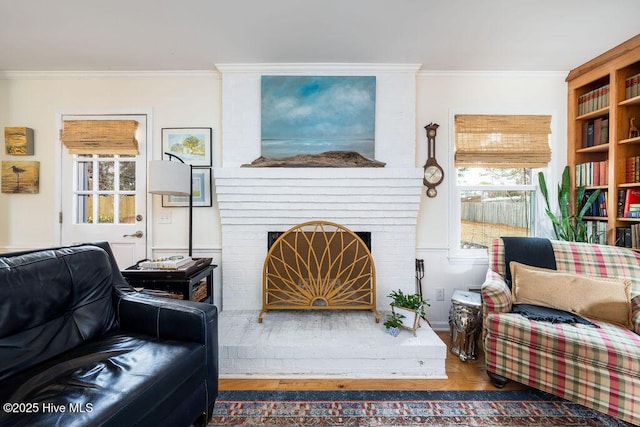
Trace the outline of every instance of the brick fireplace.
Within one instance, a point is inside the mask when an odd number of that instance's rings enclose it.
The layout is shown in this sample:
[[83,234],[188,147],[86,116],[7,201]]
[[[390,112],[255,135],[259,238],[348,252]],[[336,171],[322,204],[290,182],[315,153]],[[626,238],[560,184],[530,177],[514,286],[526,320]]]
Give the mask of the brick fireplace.
[[[222,110],[223,121],[222,144],[222,166],[214,170],[215,189],[222,225],[222,269],[223,285],[222,310],[260,310],[262,302],[262,267],[268,249],[267,232],[284,231],[297,224],[313,220],[324,220],[341,224],[355,232],[371,232],[371,251],[376,264],[378,308],[388,309],[387,294],[394,289],[414,290],[416,224],[422,189],[422,168],[416,167],[415,152],[415,82],[418,65],[383,65],[349,64],[344,65],[296,64],[262,65],[218,65],[222,75]],[[382,168],[240,168],[260,156],[260,76],[277,74],[286,75],[376,75],[376,109],[375,158],[387,164]]]

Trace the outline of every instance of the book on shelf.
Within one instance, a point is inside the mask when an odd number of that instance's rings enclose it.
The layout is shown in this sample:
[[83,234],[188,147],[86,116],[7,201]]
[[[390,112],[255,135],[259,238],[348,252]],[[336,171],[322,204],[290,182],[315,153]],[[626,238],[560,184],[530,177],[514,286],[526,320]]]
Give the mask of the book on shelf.
[[635,75],[634,75],[625,79],[625,99],[630,99],[640,95],[640,73]]
[[595,220],[596,221],[585,221],[586,228],[587,232],[587,241],[594,243],[601,244],[606,244],[606,234],[607,222]]
[[607,107],[609,104],[609,89],[610,91],[609,83],[600,87],[590,91],[578,97],[578,115],[588,114],[588,113]]
[[605,117],[601,119],[601,127],[600,144],[605,144],[609,142],[609,119]]
[[624,217],[624,207],[626,195],[626,189],[620,189],[618,190],[617,211],[617,217],[620,218]]
[[616,238],[615,245],[617,246],[635,249],[639,249],[640,245],[640,223],[619,227],[616,228]]
[[608,128],[609,118],[597,118],[597,119],[585,121],[582,124],[582,138],[581,147],[585,148],[608,143],[609,135]]
[[640,218],[640,189],[634,189],[630,188],[624,190],[623,215],[620,217],[629,218]]
[[608,160],[602,160],[604,161],[575,164],[575,174],[576,186],[604,186],[608,185]]
[[[603,217],[607,217],[607,199],[608,199],[606,191],[601,191],[596,199],[588,209],[585,213],[586,216]],[[586,190],[584,195],[584,199],[585,203],[587,200],[595,190]]]
[[634,156],[630,157],[627,157],[625,161],[625,183],[635,183],[640,182],[640,156]]

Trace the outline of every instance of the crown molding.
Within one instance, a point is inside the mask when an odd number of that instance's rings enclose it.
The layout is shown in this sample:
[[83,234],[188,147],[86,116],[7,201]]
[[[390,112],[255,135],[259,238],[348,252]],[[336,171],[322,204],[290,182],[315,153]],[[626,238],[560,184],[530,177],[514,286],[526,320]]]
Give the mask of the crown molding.
[[247,73],[270,74],[274,75],[283,74],[306,75],[321,75],[325,74],[340,75],[355,75],[385,73],[416,73],[422,64],[396,64],[374,63],[227,63],[225,64],[216,64],[216,68],[222,73]]
[[427,70],[417,71],[417,78],[421,79],[437,77],[490,77],[513,78],[521,78],[525,77],[530,78],[560,78],[565,79],[569,71],[494,71],[490,70],[484,71],[458,70],[437,70],[433,71]]
[[134,78],[141,79],[164,78],[210,77],[219,78],[220,76],[219,72],[215,70],[186,70],[164,71],[153,71],[147,70],[145,71],[0,71],[0,80],[80,80],[103,79],[129,79]]

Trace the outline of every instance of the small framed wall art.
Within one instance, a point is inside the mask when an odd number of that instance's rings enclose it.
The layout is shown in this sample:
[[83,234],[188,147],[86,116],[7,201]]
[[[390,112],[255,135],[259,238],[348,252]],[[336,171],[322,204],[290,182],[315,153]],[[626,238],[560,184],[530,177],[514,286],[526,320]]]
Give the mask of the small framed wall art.
[[188,164],[195,166],[203,166],[210,167],[212,164],[212,128],[197,128],[162,128],[162,153],[169,153],[178,157]]
[[30,194],[35,194],[39,193],[39,161],[2,161],[1,166],[1,192],[15,194],[19,193]]
[[34,133],[33,129],[26,127],[4,127],[5,143],[5,153],[9,155],[19,156],[34,155]]
[[[193,207],[212,207],[211,181],[211,168],[195,167],[192,170]],[[189,207],[189,198],[186,196],[178,196],[162,195],[162,207]]]

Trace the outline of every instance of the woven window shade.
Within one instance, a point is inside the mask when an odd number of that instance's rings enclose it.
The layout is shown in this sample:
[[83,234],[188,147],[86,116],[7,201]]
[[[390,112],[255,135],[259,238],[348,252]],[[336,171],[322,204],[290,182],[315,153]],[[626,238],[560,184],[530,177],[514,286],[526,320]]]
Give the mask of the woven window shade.
[[71,154],[121,154],[138,155],[138,143],[135,138],[138,122],[134,120],[65,120],[61,138],[62,142],[68,149]]
[[551,116],[545,115],[455,115],[455,167],[462,167],[478,166],[483,167],[524,167],[535,168],[546,167],[551,158],[551,152],[548,141],[548,136],[551,132],[550,126]]

